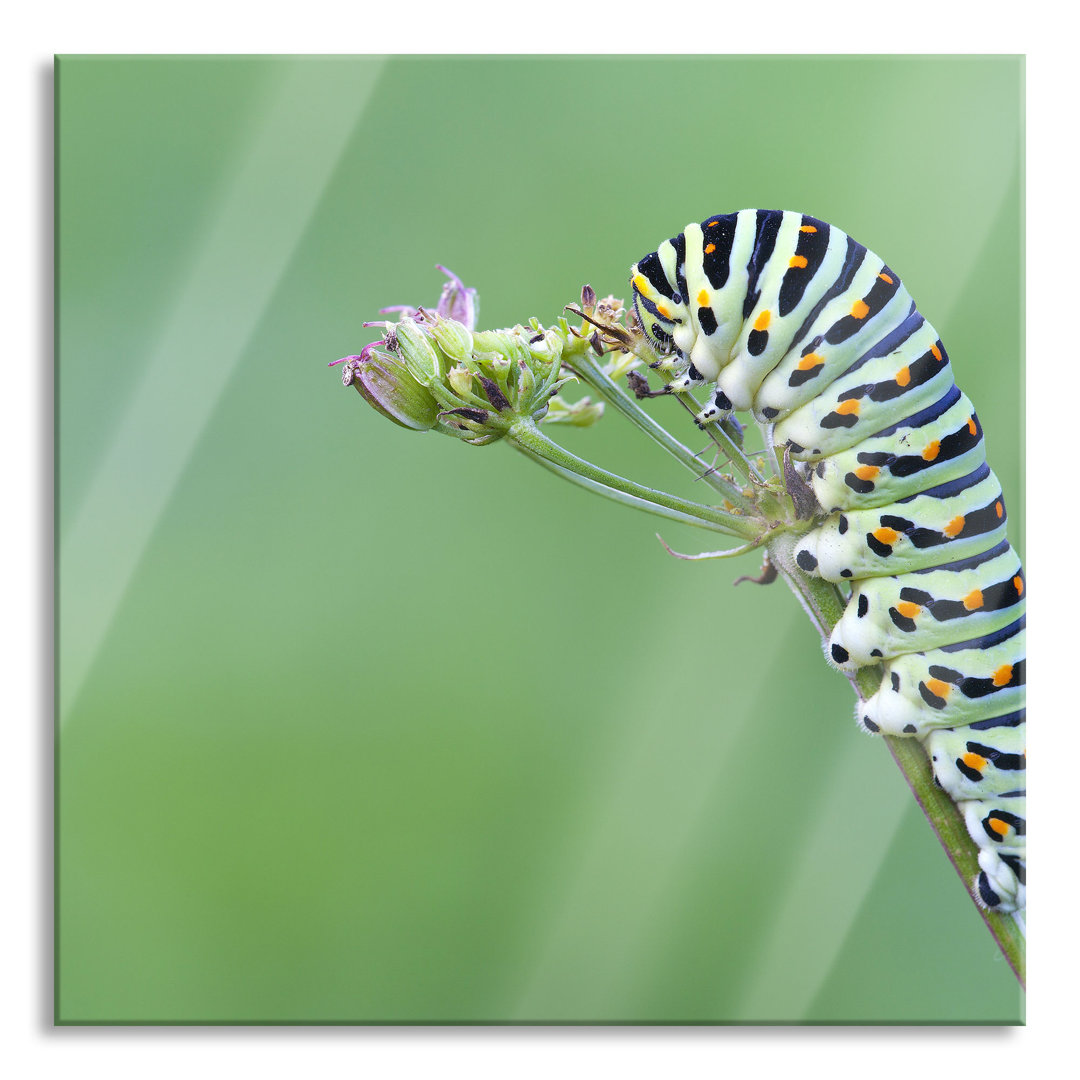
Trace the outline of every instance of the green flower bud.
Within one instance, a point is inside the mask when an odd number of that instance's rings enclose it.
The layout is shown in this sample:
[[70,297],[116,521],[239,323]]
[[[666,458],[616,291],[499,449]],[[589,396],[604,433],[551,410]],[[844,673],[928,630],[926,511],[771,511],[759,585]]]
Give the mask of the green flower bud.
[[530,354],[535,361],[543,363],[552,363],[560,360],[563,350],[563,339],[554,331],[548,330],[541,334],[535,332],[530,335],[527,344]]
[[427,326],[428,332],[441,352],[451,361],[460,365],[471,356],[473,349],[473,335],[462,323],[436,316],[433,323]]
[[482,353],[473,355],[478,362],[478,366],[480,370],[496,378],[505,379],[513,366],[513,359],[501,353]]
[[505,365],[509,363],[510,355],[516,351],[517,345],[512,336],[510,331],[506,330],[476,332],[473,336],[473,350],[478,359],[485,360],[498,360]]
[[431,393],[415,379],[397,359],[384,353],[376,353],[374,345],[369,345],[358,355],[346,357],[335,363],[344,363],[342,379],[344,385],[353,385],[369,404],[385,417],[406,428],[419,431],[429,430],[436,425],[440,406]]
[[536,383],[537,385],[536,373],[532,364],[521,363],[519,367],[517,382],[517,394],[520,401],[527,402],[532,401],[537,393]]
[[457,366],[448,371],[447,380],[452,390],[459,396],[463,398],[473,395],[474,391],[473,373],[466,366]]
[[396,327],[391,327],[387,332],[385,340],[387,346],[398,354],[414,378],[425,385],[430,385],[433,381],[443,378],[443,364],[441,358],[431,344],[426,333],[416,321],[406,315]]

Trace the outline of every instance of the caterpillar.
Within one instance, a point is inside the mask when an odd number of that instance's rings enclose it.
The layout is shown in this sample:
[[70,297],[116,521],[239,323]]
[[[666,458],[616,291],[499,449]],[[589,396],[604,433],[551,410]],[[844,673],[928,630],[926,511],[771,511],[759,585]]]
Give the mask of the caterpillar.
[[955,384],[945,347],[892,269],[852,237],[816,218],[798,212],[748,209],[695,222],[630,268],[636,320],[677,375],[666,387],[675,394],[708,385],[711,400],[694,418],[701,426],[750,410],[774,448],[788,448],[799,481],[811,489],[820,509],[793,553],[800,569],[850,590],[843,613],[825,644],[827,660],[843,672],[881,663],[884,675],[879,690],[857,707],[857,721],[865,731],[919,739],[928,754],[936,783],[956,802],[980,854],[972,893],[979,905],[1007,914],[1025,909],[1025,581],[1019,558],[1006,537],[1006,514],[1000,484],[987,465],[983,432],[971,403]]

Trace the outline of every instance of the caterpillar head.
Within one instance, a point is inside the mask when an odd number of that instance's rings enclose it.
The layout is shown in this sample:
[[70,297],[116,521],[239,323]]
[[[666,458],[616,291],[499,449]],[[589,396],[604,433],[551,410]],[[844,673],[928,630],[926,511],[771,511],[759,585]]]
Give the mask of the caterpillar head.
[[636,315],[641,326],[660,354],[666,355],[678,350],[689,352],[693,342],[693,330],[686,301],[672,272],[665,268],[665,263],[672,263],[672,258],[664,259],[664,247],[671,248],[671,241],[665,241],[660,250],[649,254],[631,267],[631,284]]

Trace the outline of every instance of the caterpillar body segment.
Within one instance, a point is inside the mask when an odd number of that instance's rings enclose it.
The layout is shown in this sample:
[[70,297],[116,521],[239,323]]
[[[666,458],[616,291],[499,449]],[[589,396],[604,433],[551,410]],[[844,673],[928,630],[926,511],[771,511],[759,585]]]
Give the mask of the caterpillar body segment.
[[1002,554],[978,563],[978,558],[955,564],[956,568],[942,567],[895,576],[869,578],[853,582],[851,598],[830,636],[830,655],[839,668],[848,671],[907,653],[920,652],[986,636],[1009,625],[1023,614],[1024,581],[1018,556],[1006,543]]
[[869,731],[901,736],[914,735],[924,739],[933,731],[980,723],[989,728],[1023,724],[1020,712],[1024,707],[1026,642],[1022,618],[990,635],[932,650],[896,656],[886,663],[881,688],[859,707],[860,720]]
[[1024,731],[1022,725],[1015,727],[1004,727],[994,733],[993,739],[987,739],[978,732],[950,729],[934,731],[926,741],[935,777],[942,786],[955,793],[961,801],[983,801],[1011,795],[1025,790],[1026,764]]
[[700,424],[750,410],[778,450],[786,449],[824,511],[794,551],[803,571],[851,587],[847,605],[825,648],[829,660],[844,671],[881,663],[885,675],[879,691],[858,707],[863,730],[919,738],[931,759],[935,780],[956,801],[980,853],[974,894],[979,904],[1008,913],[1025,907],[1025,582],[1019,558],[1006,539],[1007,517],[999,483],[987,465],[983,432],[971,403],[956,386],[944,345],[889,265],[837,228],[807,214],[749,209],[692,224],[633,266],[630,278],[638,320],[657,347],[683,374],[668,386],[674,393],[709,383],[711,400],[697,417]]
[[950,480],[969,475],[985,462],[982,430],[970,401],[954,386],[943,398],[911,417],[867,439],[848,450],[820,460],[810,469],[809,481],[820,504],[830,513],[844,508],[881,507]]
[[796,562],[803,568],[833,582],[891,574],[937,566],[941,561],[941,549],[947,548],[951,559],[962,559],[997,546],[1005,537],[1005,512],[1000,483],[984,462],[976,472],[878,508],[836,511],[799,543],[795,553]]
[[[905,289],[900,288],[885,306],[860,320],[851,319],[850,309],[865,301],[850,304],[842,298],[825,309],[814,326],[800,335],[778,365],[770,371],[755,394],[753,407],[758,421],[765,421],[788,415],[800,406],[814,399],[825,386],[852,370],[854,365],[874,359],[870,346],[880,343],[886,352],[901,347],[918,327],[919,316],[909,325],[904,321],[914,307]],[[833,319],[854,324],[852,331],[847,337],[827,333]],[[865,270],[867,279],[878,279],[889,269],[880,263]],[[881,338],[881,327],[895,324],[898,328],[892,341]]]
[[955,384],[945,351],[936,340],[936,334],[925,324],[909,340],[910,348],[874,358],[863,367],[849,370],[823,388],[818,396],[775,422],[777,443],[793,443],[793,457],[805,460],[815,460],[859,444],[895,420],[898,408],[919,411],[938,399]]

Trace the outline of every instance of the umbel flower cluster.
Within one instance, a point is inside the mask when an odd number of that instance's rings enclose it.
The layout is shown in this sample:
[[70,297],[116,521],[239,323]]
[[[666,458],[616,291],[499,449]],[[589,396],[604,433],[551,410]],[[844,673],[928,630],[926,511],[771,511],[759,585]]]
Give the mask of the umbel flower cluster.
[[343,358],[342,383],[355,386],[364,398],[385,417],[411,430],[437,430],[476,445],[485,445],[505,437],[517,421],[528,420],[586,425],[598,419],[604,407],[586,400],[570,405],[556,396],[560,388],[575,377],[562,367],[564,336],[553,330],[545,330],[534,320],[531,325],[491,331],[475,331],[478,303],[475,289],[467,289],[456,275],[440,267],[449,278],[435,311],[402,307],[383,309],[382,314],[401,311],[400,321],[363,324],[383,329],[382,339],[365,347],[359,354]]

